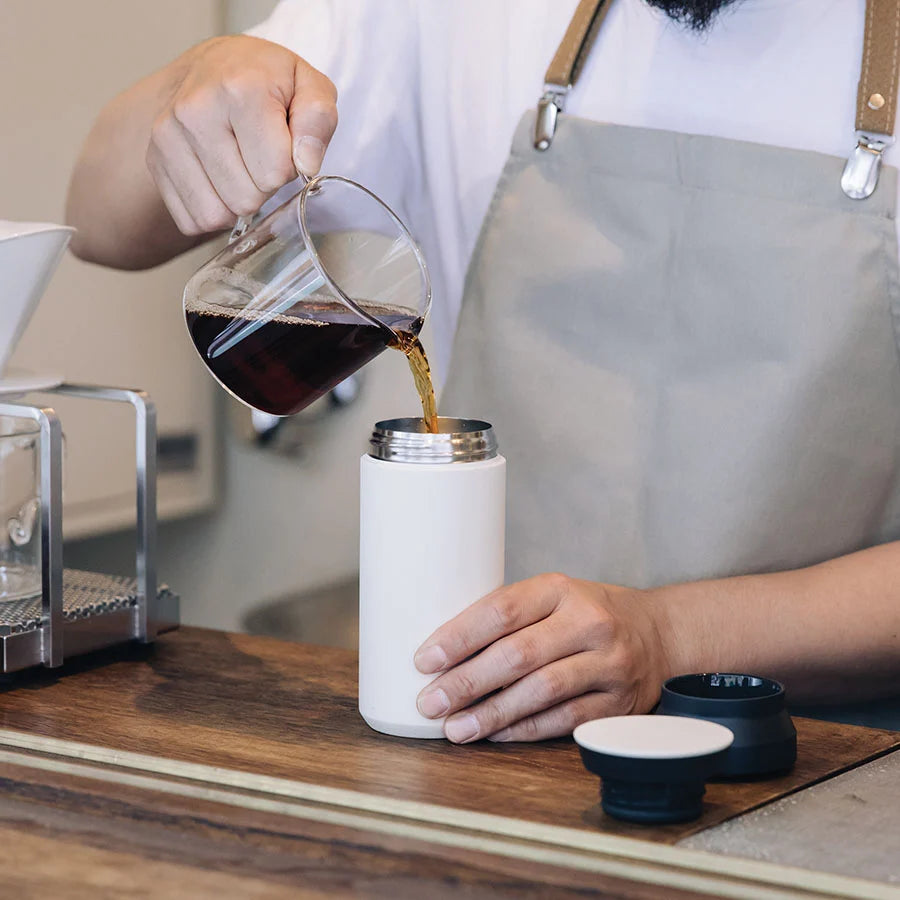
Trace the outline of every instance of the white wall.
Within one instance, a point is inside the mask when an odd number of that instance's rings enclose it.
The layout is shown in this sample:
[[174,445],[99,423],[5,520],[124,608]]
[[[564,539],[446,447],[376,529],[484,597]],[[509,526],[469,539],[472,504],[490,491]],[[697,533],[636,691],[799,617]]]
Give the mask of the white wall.
[[[366,368],[363,394],[357,404],[311,427],[306,451],[300,460],[288,460],[242,445],[226,426],[220,450],[224,473],[219,509],[215,513],[180,522],[162,524],[159,537],[160,573],[182,596],[183,620],[190,623],[237,630],[245,612],[267,599],[302,592],[353,576],[357,568],[358,500],[358,461],[374,422],[381,418],[418,414],[418,404],[404,356],[388,350]],[[67,565],[111,571],[128,571],[131,536],[122,534],[67,545]],[[232,0],[226,4],[226,30],[243,29],[264,16],[273,3]],[[220,395],[218,399],[222,413],[231,401]],[[110,82],[122,79],[111,74]]]

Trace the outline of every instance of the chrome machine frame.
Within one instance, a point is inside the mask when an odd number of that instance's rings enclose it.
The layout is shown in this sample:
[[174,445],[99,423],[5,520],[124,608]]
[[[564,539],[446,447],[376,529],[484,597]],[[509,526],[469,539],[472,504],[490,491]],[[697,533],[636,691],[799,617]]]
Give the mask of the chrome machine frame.
[[62,431],[59,417],[51,407],[34,405],[23,402],[0,402],[0,415],[35,420],[40,426],[41,544],[42,591],[38,618],[37,600],[33,600],[34,612],[18,610],[13,618],[0,609],[0,672],[10,672],[41,664],[51,668],[61,666],[65,658],[131,640],[151,642],[161,633],[178,627],[179,598],[165,588],[157,589],[156,552],[156,409],[145,391],[71,384],[64,384],[42,393],[132,404],[136,419],[136,464],[137,532],[135,578],[130,580],[69,571],[63,568],[62,511]]

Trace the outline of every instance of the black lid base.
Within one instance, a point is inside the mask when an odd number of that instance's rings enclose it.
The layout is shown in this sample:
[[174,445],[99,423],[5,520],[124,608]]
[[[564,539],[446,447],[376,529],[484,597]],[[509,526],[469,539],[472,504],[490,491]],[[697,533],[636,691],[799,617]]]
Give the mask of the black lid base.
[[730,729],[735,738],[717,775],[734,778],[764,775],[773,776],[789,770],[795,764],[797,753],[796,730],[785,707],[784,687],[776,681],[757,675],[729,673],[699,673],[672,677],[663,686],[657,713],[670,716],[684,716],[702,719],[720,724]]
[[671,783],[654,783],[627,781],[606,777],[601,782],[601,806],[608,815],[621,820],[642,823],[673,823],[690,821],[699,817],[702,811],[702,801],[705,791],[703,780]]

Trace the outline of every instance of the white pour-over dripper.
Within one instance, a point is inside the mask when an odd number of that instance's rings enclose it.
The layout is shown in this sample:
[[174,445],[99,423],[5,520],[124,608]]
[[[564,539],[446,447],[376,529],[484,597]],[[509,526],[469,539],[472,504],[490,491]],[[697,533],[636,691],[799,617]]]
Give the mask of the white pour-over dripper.
[[62,377],[52,373],[31,373],[7,368],[7,364],[58,264],[74,231],[71,227],[48,223],[18,222],[0,220],[0,301],[3,311],[0,321],[0,396],[8,396],[38,390],[47,390],[62,384]]

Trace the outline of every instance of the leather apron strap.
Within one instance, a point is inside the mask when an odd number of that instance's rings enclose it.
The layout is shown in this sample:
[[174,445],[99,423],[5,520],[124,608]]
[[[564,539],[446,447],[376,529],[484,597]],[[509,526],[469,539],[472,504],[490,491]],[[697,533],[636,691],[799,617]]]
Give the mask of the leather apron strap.
[[900,2],[896,0],[868,0],[867,7],[862,65],[857,98],[856,129],[870,134],[893,135],[896,115],[898,80],[900,76]]
[[601,25],[611,5],[614,0],[581,0],[553,59],[545,74],[544,93],[539,103],[535,129],[534,145],[539,151],[548,149],[554,136],[558,114],[564,110],[566,97],[577,81]]
[[[843,192],[852,199],[864,199],[870,196],[877,186],[883,151],[894,143],[894,133],[900,78],[900,0],[867,0],[864,44],[857,98],[856,127],[857,144],[847,161],[841,181]],[[581,0],[545,75],[544,93],[538,105],[534,137],[534,148],[543,151],[550,148],[556,130],[558,115],[564,110],[567,96],[577,81],[598,32],[614,0]]]
[[877,184],[884,149],[893,144],[897,105],[898,83],[900,79],[900,0],[867,0],[864,42],[860,77],[857,96],[856,127],[857,144],[847,162],[841,181],[842,189],[851,199],[864,199],[871,196]]

